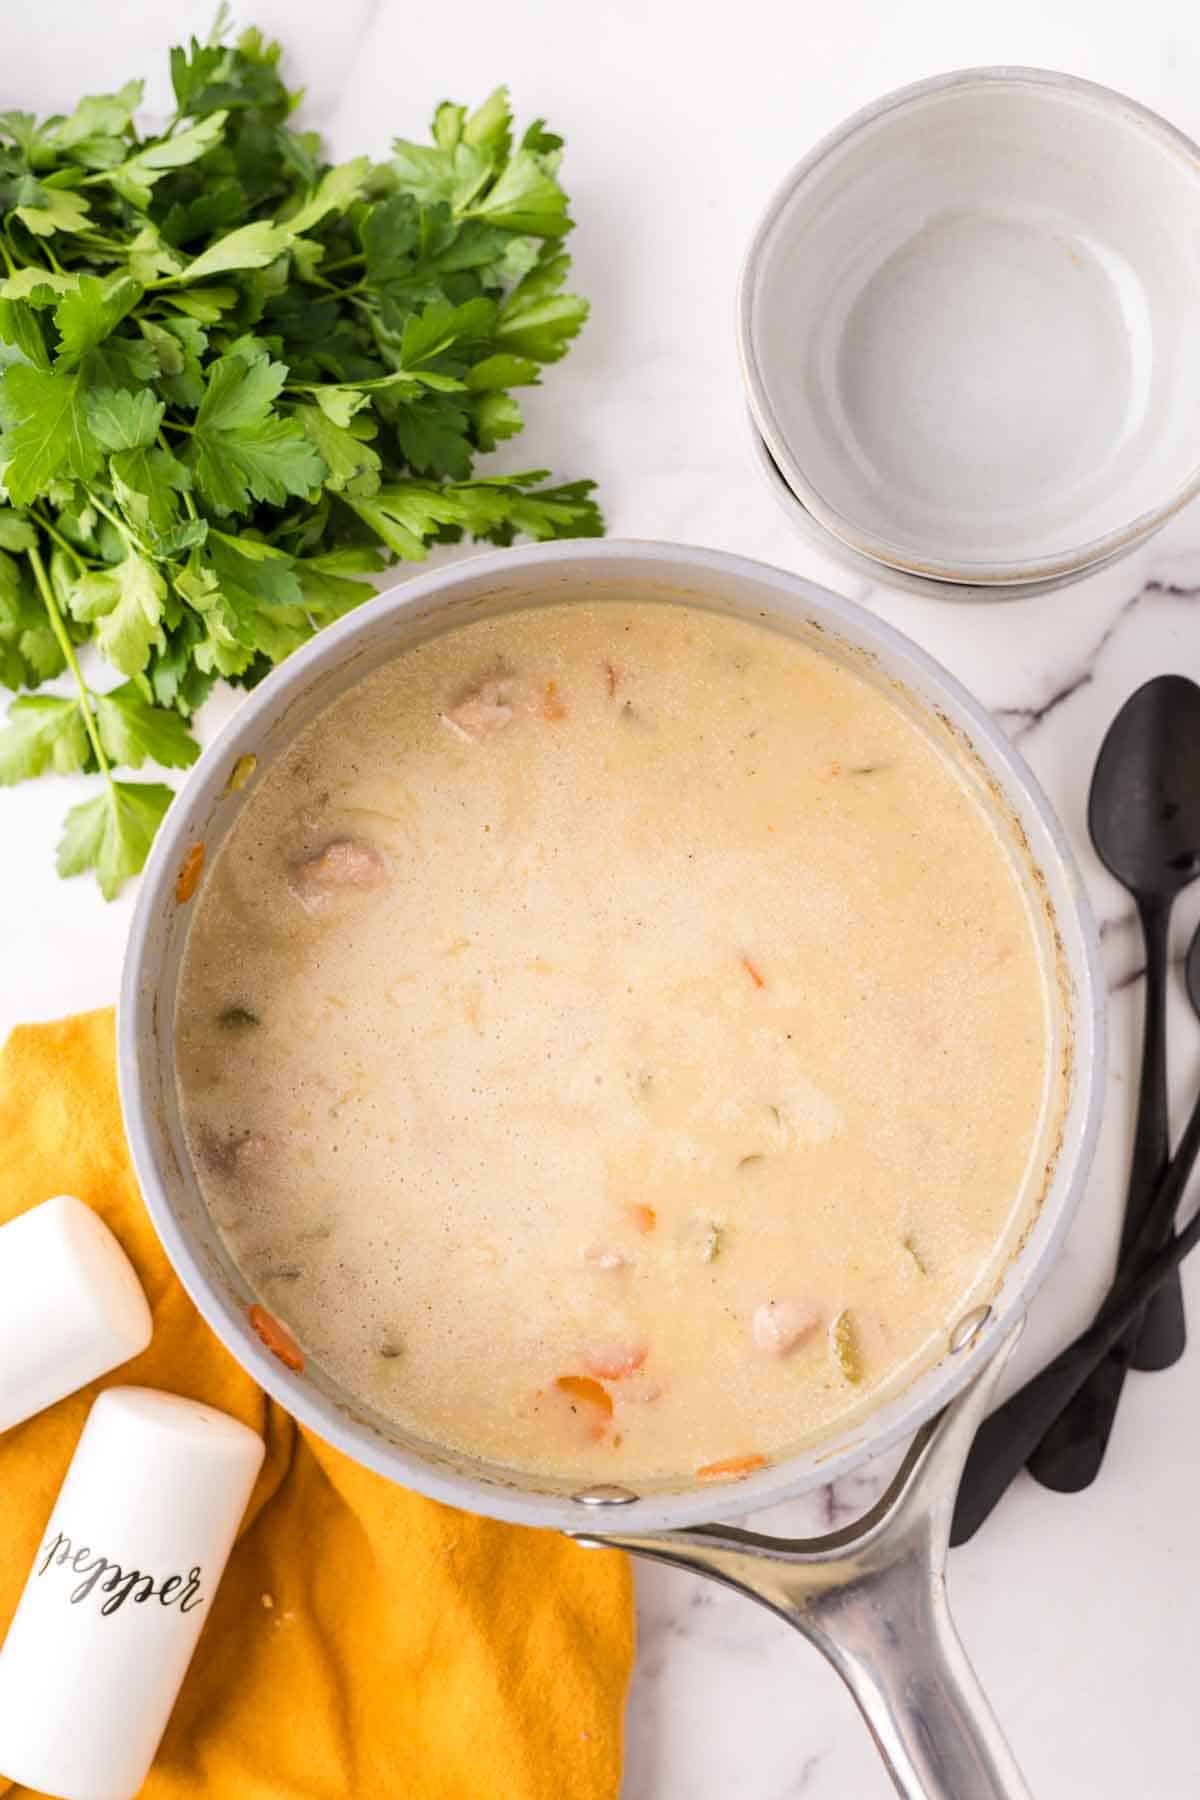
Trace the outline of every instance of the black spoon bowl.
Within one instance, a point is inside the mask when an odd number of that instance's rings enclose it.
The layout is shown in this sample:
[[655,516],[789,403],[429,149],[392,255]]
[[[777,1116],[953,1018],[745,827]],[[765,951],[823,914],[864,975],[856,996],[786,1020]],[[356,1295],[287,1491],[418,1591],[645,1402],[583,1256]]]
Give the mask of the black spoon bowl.
[[[1148,682],[1132,695],[1115,719],[1100,749],[1089,796],[1088,827],[1097,855],[1136,901],[1146,949],[1146,980],[1142,1077],[1122,1250],[1133,1240],[1146,1196],[1157,1183],[1169,1158],[1165,1026],[1169,918],[1177,896],[1200,874],[1200,686],[1184,676],[1166,675]],[[1164,1288],[1148,1311],[1141,1338],[1129,1360],[1133,1367],[1154,1369],[1170,1365],[1183,1353],[1185,1335],[1177,1281]]]
[[[1169,921],[1176,896],[1200,874],[1200,686],[1183,676],[1165,675],[1148,682],[1130,697],[1112,724],[1101,747],[1090,790],[1088,825],[1098,856],[1136,901],[1146,952],[1142,1072],[1121,1247],[1124,1258],[1139,1228],[1149,1199],[1169,1161],[1165,1027]],[[1097,1368],[1087,1388],[1052,1427],[1030,1457],[1030,1470],[1042,1484],[1067,1493],[1087,1487],[1100,1470],[1128,1367],[1155,1371],[1169,1366],[1181,1356],[1187,1340],[1179,1278],[1173,1275],[1154,1295],[1143,1318],[1131,1326],[1132,1342]]]
[[[1152,1195],[1129,1254],[1093,1325],[986,1420],[977,1434],[964,1467],[953,1519],[951,1544],[961,1544],[975,1534],[1061,1411],[1071,1404],[1088,1405],[1089,1382],[1097,1367],[1127,1354],[1122,1347],[1144,1306],[1167,1280],[1178,1280],[1177,1265],[1200,1238],[1200,1209],[1179,1236],[1171,1237],[1173,1220],[1200,1152],[1200,1099],[1198,1095],[1176,1153]],[[1200,927],[1192,938],[1185,966],[1186,987],[1193,1010],[1200,1019]]]

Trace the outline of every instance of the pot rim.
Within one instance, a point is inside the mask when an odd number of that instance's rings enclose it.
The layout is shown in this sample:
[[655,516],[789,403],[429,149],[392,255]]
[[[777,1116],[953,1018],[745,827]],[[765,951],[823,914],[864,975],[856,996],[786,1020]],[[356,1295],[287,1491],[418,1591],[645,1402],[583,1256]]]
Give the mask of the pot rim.
[[937,557],[920,558],[907,554],[845,516],[808,479],[781,427],[755,344],[753,312],[768,241],[792,197],[826,159],[866,128],[933,95],[958,89],[1024,86],[1086,101],[1128,128],[1142,131],[1190,165],[1200,187],[1200,146],[1162,116],[1118,90],[1063,72],[1027,65],[976,65],[938,74],[887,92],[846,118],[795,163],[773,193],[756,226],[740,270],[736,299],[738,353],[745,391],[753,419],[786,482],[814,518],[852,550],[882,566],[932,580],[978,588],[1032,585],[1060,576],[1080,576],[1131,551],[1200,494],[1200,459],[1163,501],[1084,544],[1057,553],[1014,562],[960,561],[952,564]]
[[[126,950],[117,1015],[119,1086],[126,1133],[146,1206],[175,1273],[211,1330],[261,1387],[303,1426],[373,1471],[442,1502],[515,1523],[581,1532],[619,1517],[622,1530],[660,1530],[736,1516],[806,1494],[905,1439],[943,1408],[1014,1326],[1060,1250],[1082,1192],[1099,1127],[1105,1068],[1105,993],[1096,925],[1066,836],[1034,776],[980,703],[926,651],[858,605],[792,572],[737,554],[657,540],[607,539],[550,543],[477,554],[400,582],[316,635],[250,693],[199,760],[161,826],[141,881]],[[156,1149],[155,1106],[146,1069],[165,1053],[150,1024],[144,1066],[140,1036],[146,1011],[158,1009],[158,971],[147,951],[155,916],[172,906],[176,872],[197,832],[185,795],[210,771],[227,768],[250,743],[279,694],[300,698],[313,675],[344,663],[356,643],[432,601],[450,602],[458,589],[490,582],[511,591],[528,569],[601,563],[666,582],[671,565],[682,588],[686,569],[727,579],[731,593],[755,583],[823,614],[916,672],[987,751],[991,770],[1002,769],[1007,793],[1018,792],[1037,819],[1062,870],[1060,885],[1069,896],[1080,949],[1070,965],[1076,996],[1072,1012],[1078,1072],[1072,1083],[1076,1124],[1026,1238],[1008,1260],[987,1318],[962,1354],[945,1356],[879,1406],[894,1415],[883,1427],[866,1417],[850,1442],[826,1457],[802,1450],[735,1484],[649,1492],[619,1505],[583,1504],[569,1493],[538,1492],[455,1471],[385,1439],[274,1358],[208,1277],[167,1192]],[[1025,1260],[1019,1283],[1011,1278]]]

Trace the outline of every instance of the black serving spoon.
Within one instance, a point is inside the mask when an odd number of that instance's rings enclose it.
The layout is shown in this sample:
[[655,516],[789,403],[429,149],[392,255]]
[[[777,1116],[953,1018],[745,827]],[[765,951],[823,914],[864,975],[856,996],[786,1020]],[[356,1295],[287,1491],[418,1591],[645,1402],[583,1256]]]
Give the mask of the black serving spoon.
[[[1074,1401],[1086,1404],[1090,1377],[1097,1367],[1125,1355],[1131,1327],[1145,1304],[1169,1278],[1177,1280],[1177,1264],[1200,1238],[1200,1209],[1179,1235],[1170,1237],[1174,1216],[1200,1151],[1200,1100],[1198,1096],[1177,1150],[1151,1198],[1135,1240],[1093,1325],[1036,1376],[986,1419],[975,1437],[960,1483],[950,1541],[956,1545],[967,1541],[986,1519],[1059,1412]],[[1187,991],[1194,1010],[1200,1018],[1200,927],[1189,948],[1185,972]]]
[[[1200,687],[1185,677],[1166,674],[1143,685],[1122,707],[1102,744],[1090,789],[1088,824],[1099,858],[1135,898],[1146,951],[1141,1082],[1120,1254],[1126,1256],[1169,1157],[1165,1018],[1170,914],[1178,893],[1200,874]],[[1132,1333],[1132,1341],[1098,1367],[1088,1384],[1033,1452],[1028,1466],[1038,1480],[1057,1491],[1072,1492],[1088,1486],[1100,1470],[1128,1367],[1152,1371],[1169,1367],[1184,1352],[1186,1333],[1179,1276],[1173,1274],[1154,1295]]]

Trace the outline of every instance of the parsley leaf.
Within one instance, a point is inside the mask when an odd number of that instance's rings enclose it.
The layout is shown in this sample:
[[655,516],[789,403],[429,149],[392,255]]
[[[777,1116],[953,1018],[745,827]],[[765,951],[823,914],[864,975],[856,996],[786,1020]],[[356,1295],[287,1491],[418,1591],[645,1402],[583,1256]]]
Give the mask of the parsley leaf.
[[11,508],[0,508],[0,548],[12,551],[19,551],[35,547],[38,541],[36,528],[27,517]]
[[426,204],[445,202],[454,210],[464,209],[487,182],[492,164],[491,159],[484,149],[459,142],[449,148],[429,147],[398,139],[393,144],[392,172],[400,186],[417,201]]
[[36,198],[14,208],[14,215],[36,237],[51,237],[58,233],[80,233],[90,230],[92,223],[88,203],[84,197],[72,191],[39,187]]
[[79,374],[64,375],[17,364],[8,367],[0,381],[0,457],[3,461],[2,480],[8,496],[16,505],[25,505],[39,497],[56,477],[66,473],[84,481],[97,472],[101,453],[88,423],[83,382]]
[[542,155],[532,150],[520,149],[509,160],[494,185],[472,207],[474,215],[516,231],[547,238],[565,235],[573,226],[566,210],[566,197]]
[[95,440],[107,450],[118,451],[142,448],[154,442],[165,411],[165,405],[144,388],[134,393],[119,389],[96,388],[87,395],[85,406],[89,426]]
[[500,441],[518,434],[524,425],[519,405],[512,395],[504,391],[489,391],[476,396],[469,402],[474,441],[480,449],[486,451],[494,449]]
[[[191,487],[191,472],[169,452],[160,448],[142,447],[114,454],[110,459],[109,468],[114,498],[134,532],[152,548],[176,531],[180,510],[179,496]],[[197,541],[204,541],[205,521],[191,522],[201,528]]]
[[486,341],[495,326],[497,313],[496,302],[484,297],[476,297],[455,307],[440,300],[413,314],[404,324],[399,346],[399,363],[403,370],[411,370],[470,340]]
[[116,94],[84,97],[70,115],[47,128],[42,141],[58,150],[78,150],[93,140],[103,138],[120,138],[130,126],[134,115],[143,98],[144,82],[135,79],[127,82]]
[[[93,709],[102,745],[111,761],[139,769],[148,758],[166,768],[187,768],[199,756],[199,746],[176,711],[148,703],[135,681],[128,681],[110,692],[94,696]],[[12,710],[31,702],[15,702]]]
[[133,156],[114,168],[102,172],[101,179],[109,183],[130,206],[143,210],[150,205],[153,187],[170,171],[196,161],[219,142],[226,115],[217,110],[195,125],[170,138],[153,139]]
[[228,28],[228,8],[222,6],[213,40],[201,46],[193,35],[188,48],[176,47],[170,51],[170,74],[181,117],[189,114],[199,98],[214,79],[225,58],[226,53],[218,40],[222,31]]
[[234,539],[214,532],[204,551],[194,553],[178,584],[187,602],[202,619],[206,630],[194,653],[198,667],[232,678],[244,676],[259,655],[278,661],[310,636],[312,629],[303,605],[303,592],[288,555],[249,538]]
[[167,630],[165,644],[161,649],[153,651],[143,678],[158,705],[175,709],[184,719],[190,718],[208,697],[217,679],[217,671],[201,669],[196,660],[196,652],[206,635],[202,621],[191,610],[185,610],[177,624]]
[[96,644],[114,666],[129,677],[139,674],[145,667],[152,647],[162,648],[164,642],[162,626],[167,593],[166,582],[153,563],[133,551],[112,568],[84,574],[72,588],[67,601],[71,614],[78,622],[94,624]]
[[61,774],[77,772],[87,767],[89,743],[78,700],[38,696],[29,696],[13,701],[9,708],[7,724],[0,731],[0,785],[6,785],[40,775],[48,770]]
[[141,320],[141,328],[155,355],[159,370],[158,391],[170,405],[189,412],[198,407],[205,391],[201,362],[208,343],[208,337],[201,324],[192,317],[179,317],[155,321]]
[[379,571],[380,559],[371,551],[345,550],[318,557],[299,560],[294,567],[301,586],[305,609],[317,627],[333,621],[373,596],[375,589],[363,576]]
[[41,369],[48,369],[50,364],[42,329],[35,310],[22,300],[0,299],[0,342],[10,350],[11,354],[0,358],[3,363],[19,360]]
[[64,879],[93,869],[104,898],[114,899],[125,879],[141,871],[154,835],[172,799],[174,790],[163,784],[113,781],[97,796],[72,808],[67,815],[57,853],[57,871]]
[[268,221],[260,221],[239,228],[220,238],[187,266],[181,278],[191,281],[206,279],[216,274],[265,267],[291,246],[295,235],[294,228],[276,225]]
[[569,267],[569,257],[556,254],[537,264],[517,285],[502,306],[495,334],[498,344],[522,358],[544,363],[560,359],[586,320],[589,308],[586,301],[560,292]]
[[[369,495],[378,490],[382,464],[380,456],[353,426],[353,415],[344,424],[336,423],[325,407],[304,405],[296,408],[294,416],[326,467],[325,485],[330,492]],[[366,435],[374,436],[374,424],[367,424]]]
[[292,496],[304,495],[321,485],[328,468],[297,422],[274,413],[271,407],[287,376],[286,366],[272,362],[261,345],[231,352],[211,365],[205,392],[197,414],[189,457],[200,490],[219,515],[250,511],[252,499],[279,505]]
[[462,479],[469,474],[472,463],[472,445],[469,434],[470,416],[451,396],[427,395],[418,401],[396,409],[392,418],[392,428],[398,445],[407,465],[419,474]]
[[75,278],[59,272],[45,270],[41,264],[20,268],[0,281],[0,298],[28,301],[30,305],[43,306],[55,304],[59,294],[73,291],[76,284]]
[[55,365],[60,369],[73,368],[87,352],[102,342],[136,305],[143,291],[139,284],[125,275],[104,281],[94,276],[82,275],[72,292],[64,295],[55,308],[54,319],[59,335],[59,350]]
[[360,197],[370,173],[370,160],[365,157],[359,157],[326,171],[315,189],[286,220],[287,230],[298,236],[324,220],[330,212],[343,213]]

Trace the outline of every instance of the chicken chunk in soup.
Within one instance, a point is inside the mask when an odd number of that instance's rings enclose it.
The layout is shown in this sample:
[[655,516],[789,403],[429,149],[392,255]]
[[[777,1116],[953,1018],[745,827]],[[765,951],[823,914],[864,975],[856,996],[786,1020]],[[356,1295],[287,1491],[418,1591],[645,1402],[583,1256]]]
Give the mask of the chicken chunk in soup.
[[1014,860],[973,780],[885,687],[818,648],[756,624],[674,604],[578,601],[471,623],[405,653],[336,700],[256,782],[193,902],[176,1036],[180,1102],[198,1179],[230,1254],[265,1307],[344,1388],[419,1437],[522,1471],[588,1481],[736,1476],[845,1426],[942,1354],[952,1322],[991,1290],[1036,1206],[1050,1098],[1050,1011],[1039,924]]

